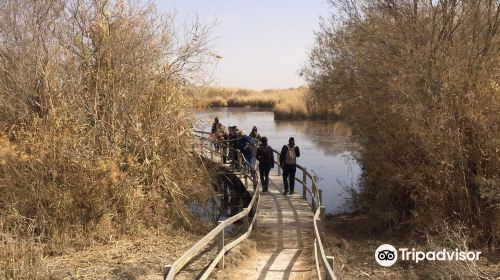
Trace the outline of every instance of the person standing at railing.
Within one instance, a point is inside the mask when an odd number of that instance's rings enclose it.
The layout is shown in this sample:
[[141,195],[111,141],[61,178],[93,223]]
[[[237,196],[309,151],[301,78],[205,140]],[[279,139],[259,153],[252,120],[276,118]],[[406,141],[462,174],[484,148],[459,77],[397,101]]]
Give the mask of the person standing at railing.
[[269,173],[272,168],[274,168],[274,153],[272,147],[268,146],[268,142],[267,137],[261,137],[261,143],[258,147],[256,153],[256,158],[259,162],[259,167],[260,179],[262,186],[262,191],[267,193],[269,185]]
[[296,158],[300,156],[300,152],[299,147],[295,145],[294,137],[289,137],[289,144],[283,146],[280,155],[280,166],[282,167],[283,171],[284,192],[282,193],[285,195],[289,193],[294,194],[295,177],[297,162]]
[[218,117],[215,117],[214,121],[212,125],[210,139],[214,145],[214,147],[218,152],[219,148],[219,144],[217,140],[218,133],[220,130],[220,128],[222,125],[219,121]]
[[237,136],[238,131],[236,126],[229,126],[228,139],[228,143],[230,148],[229,151],[229,159],[232,161],[237,161],[237,157],[234,149],[238,148],[237,147],[237,142],[238,134]]
[[222,151],[222,158],[224,165],[227,161],[228,151],[228,145],[229,147],[228,140],[228,132],[226,127],[221,125],[220,129],[219,129],[217,141],[219,141],[219,145]]
[[219,123],[219,118],[217,117],[216,116],[212,125],[211,133],[216,133],[218,128],[218,126],[220,122]]
[[253,177],[255,168],[256,160],[256,156],[257,142],[253,137],[245,135],[241,136],[245,139],[246,143],[245,149],[243,150],[243,154],[245,158],[245,159],[252,168],[249,170],[253,173],[252,174]]
[[256,126],[253,126],[252,130],[249,136],[250,136],[256,140],[258,142],[262,141],[261,140],[261,137]]

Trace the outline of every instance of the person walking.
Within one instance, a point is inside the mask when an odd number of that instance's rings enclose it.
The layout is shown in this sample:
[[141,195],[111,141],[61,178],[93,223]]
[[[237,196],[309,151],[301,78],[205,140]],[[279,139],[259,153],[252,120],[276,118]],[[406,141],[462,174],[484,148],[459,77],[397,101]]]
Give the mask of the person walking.
[[253,126],[252,130],[249,136],[250,136],[256,140],[258,142],[260,142],[261,141],[261,137],[257,130],[258,130],[256,126]]
[[283,145],[280,155],[280,165],[283,170],[283,176],[284,190],[283,194],[285,195],[289,193],[294,194],[295,177],[297,161],[296,158],[300,156],[300,152],[299,147],[295,145],[294,137],[290,137],[288,145]]
[[262,186],[262,191],[267,193],[269,185],[269,173],[272,168],[274,168],[274,154],[272,148],[268,146],[268,142],[267,137],[261,137],[261,143],[258,147],[256,153],[256,158],[259,162],[259,167],[260,179]]

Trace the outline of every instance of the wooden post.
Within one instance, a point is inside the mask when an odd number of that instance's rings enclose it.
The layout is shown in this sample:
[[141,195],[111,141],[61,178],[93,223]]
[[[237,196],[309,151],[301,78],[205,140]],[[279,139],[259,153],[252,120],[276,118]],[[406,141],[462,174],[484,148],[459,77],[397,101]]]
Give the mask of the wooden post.
[[318,189],[319,195],[319,201],[322,206],[323,204],[322,193],[322,189]]
[[[317,268],[317,270],[319,266],[320,268],[321,260],[320,262],[321,257],[320,256],[319,247],[317,243],[317,239],[315,238],[313,243],[314,245],[314,259],[318,261]],[[321,279],[321,275],[318,275],[319,279]],[[320,270],[316,272],[320,273]]]
[[[218,250],[219,252],[223,250],[224,248],[224,230],[223,228],[219,234],[218,243]],[[221,259],[220,259],[218,264],[217,267],[222,270],[224,269],[224,254]],[[219,225],[221,223],[223,223],[223,221],[219,221]]]
[[317,188],[315,180],[312,180],[312,190],[313,204],[312,202],[313,207],[313,211],[316,212],[318,206],[316,202],[316,201],[320,198],[316,197],[317,192]]
[[307,196],[306,188],[307,190],[307,170],[308,169],[304,168],[303,173],[303,186],[302,195],[305,200]]
[[[328,263],[331,267],[333,272],[334,270],[334,257],[332,256],[326,256],[326,258],[328,262]],[[328,273],[327,274],[327,279],[332,280],[333,280]]]
[[[232,171],[234,173],[236,169],[235,166],[236,168],[236,162],[235,164],[234,156],[236,152],[233,148],[230,148],[231,159]],[[236,155],[237,157],[237,154]]]
[[320,209],[320,216],[319,214],[320,220],[319,228],[320,232],[321,238],[324,239],[325,231],[325,208],[324,206],[320,206],[319,211]]
[[238,152],[238,157],[239,169],[240,169],[239,173],[239,177],[241,178],[243,174],[243,156],[241,152]]
[[257,174],[256,176],[257,172],[255,170],[252,175],[252,176],[253,181],[252,179],[253,186],[253,190],[255,194],[256,191],[258,182],[257,181]]
[[[249,228],[249,218],[248,213],[243,219],[243,223],[244,231],[247,232]],[[244,208],[243,211],[247,210],[247,208]],[[250,211],[249,212],[250,214]]]
[[163,279],[166,279],[170,270],[171,270],[171,265],[166,265],[163,270]]

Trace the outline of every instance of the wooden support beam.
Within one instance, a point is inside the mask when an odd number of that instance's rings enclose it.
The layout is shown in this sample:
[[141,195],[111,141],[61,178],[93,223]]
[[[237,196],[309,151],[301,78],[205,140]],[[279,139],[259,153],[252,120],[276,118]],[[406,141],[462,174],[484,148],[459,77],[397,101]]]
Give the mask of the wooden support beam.
[[[247,214],[247,216],[243,218],[243,224],[244,232],[247,232],[249,228],[249,217]],[[247,208],[244,208],[243,211],[247,210]]]
[[303,170],[303,184],[302,195],[304,199],[306,199],[306,195],[307,195],[306,191],[307,187],[307,170],[305,167]]
[[[224,250],[224,229],[220,231],[218,239],[218,250],[219,252],[223,250]],[[224,268],[224,255],[219,261],[219,262],[217,266],[220,270],[223,270]],[[223,223],[225,221],[219,221],[219,224]]]
[[320,212],[319,216],[320,218],[319,228],[322,241],[323,239],[324,241],[325,231],[325,208],[324,206],[320,206],[319,210]]
[[[332,256],[326,256],[326,258],[328,261],[328,263],[331,267],[334,272],[334,257]],[[328,278],[330,278],[329,276]],[[332,278],[331,280],[333,280]],[[328,273],[327,274],[328,276]]]
[[163,279],[165,280],[167,278],[168,274],[169,273],[171,269],[171,265],[166,265],[163,270]]
[[322,206],[323,204],[323,198],[322,200],[323,196],[322,193],[322,189],[318,189],[319,195],[319,201]]
[[239,171],[239,177],[242,178],[243,172],[243,156],[240,151],[239,153],[238,151],[238,155]]

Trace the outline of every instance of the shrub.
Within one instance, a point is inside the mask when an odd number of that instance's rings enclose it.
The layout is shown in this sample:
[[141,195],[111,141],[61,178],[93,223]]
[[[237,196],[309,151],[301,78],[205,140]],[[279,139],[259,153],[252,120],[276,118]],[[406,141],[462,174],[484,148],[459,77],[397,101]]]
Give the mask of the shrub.
[[0,278],[36,278],[38,261],[44,256],[114,239],[118,236],[132,234],[151,229],[158,231],[168,225],[174,225],[193,228],[189,207],[194,201],[202,202],[211,196],[208,173],[191,152],[192,137],[190,120],[183,112],[186,102],[181,94],[192,81],[187,78],[199,72],[210,59],[206,46],[209,29],[196,23],[180,39],[175,36],[172,18],[159,15],[152,4],[143,7],[120,1],[4,1],[0,16]]
[[341,112],[353,127],[354,134],[361,146],[359,161],[363,168],[362,207],[387,214],[391,217],[386,226],[403,221],[410,221],[414,228],[426,230],[443,221],[462,222],[473,228],[481,240],[496,243],[499,237],[492,229],[494,213],[499,211],[500,194],[499,175],[500,90],[498,77],[500,6],[490,1],[387,1],[365,0],[361,1],[330,1],[340,13],[335,19],[323,22],[316,38],[316,45],[310,55],[310,61],[305,70],[315,104],[326,108],[342,104]]

